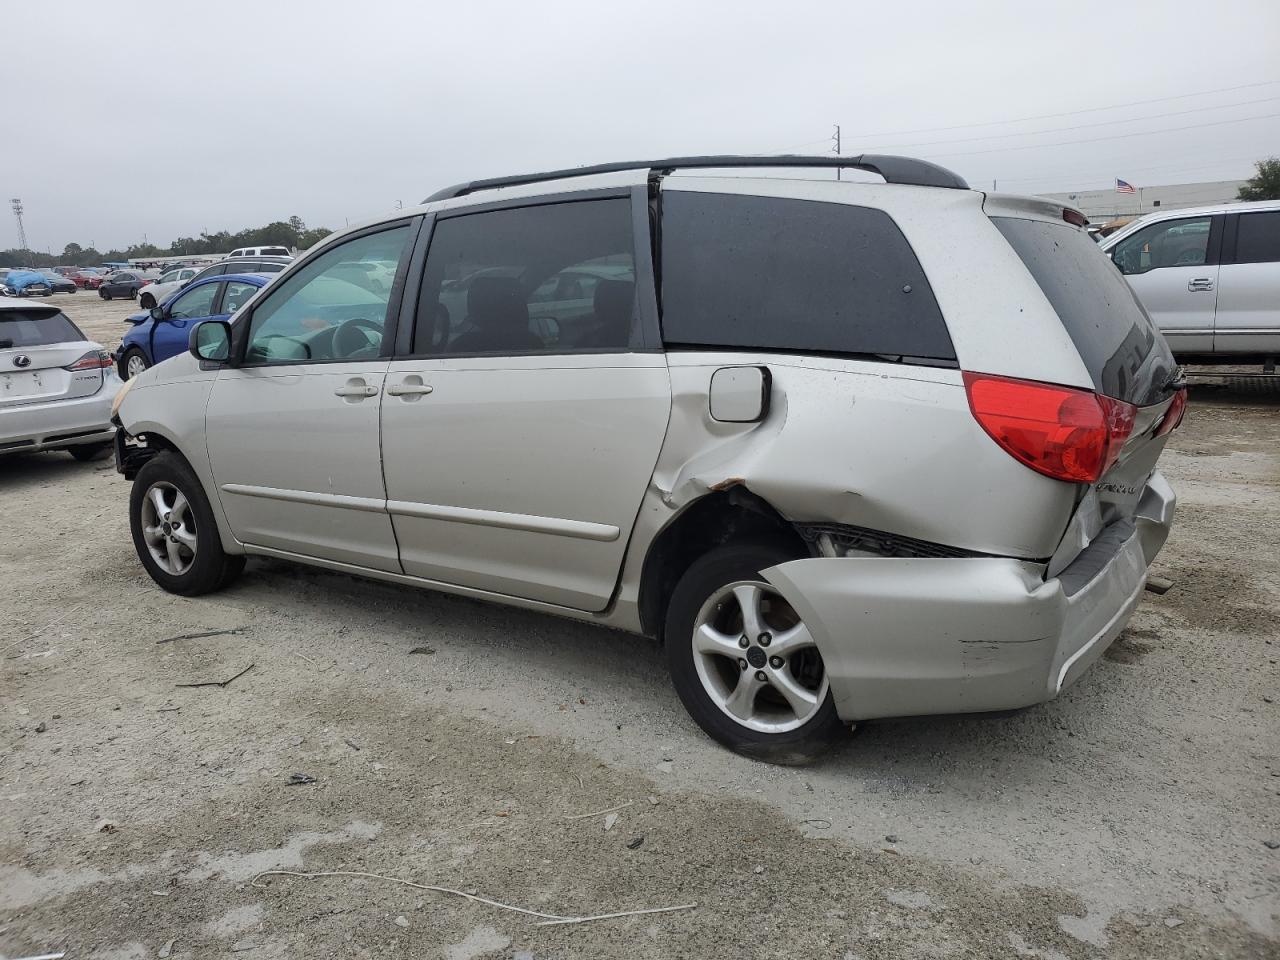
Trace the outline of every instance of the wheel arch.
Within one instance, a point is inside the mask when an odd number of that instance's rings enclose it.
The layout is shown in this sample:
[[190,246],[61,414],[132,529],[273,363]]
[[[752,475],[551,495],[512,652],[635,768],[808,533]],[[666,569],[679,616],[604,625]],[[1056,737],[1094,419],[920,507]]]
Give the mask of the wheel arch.
[[637,605],[639,618],[643,632],[661,641],[666,607],[676,584],[694,561],[715,547],[734,542],[762,542],[779,544],[795,550],[797,558],[812,555],[812,550],[793,525],[765,499],[740,484],[723,490],[714,491],[690,502],[661,529],[649,544],[642,566]]
[[200,483],[216,520],[223,549],[228,554],[244,554],[244,547],[232,534],[208,459],[203,450],[198,453],[191,449],[191,444],[182,443],[174,433],[163,425],[148,421],[141,421],[130,424],[127,434],[142,441],[145,447],[154,451],[146,460],[162,452],[170,452],[180,458],[192,471]]

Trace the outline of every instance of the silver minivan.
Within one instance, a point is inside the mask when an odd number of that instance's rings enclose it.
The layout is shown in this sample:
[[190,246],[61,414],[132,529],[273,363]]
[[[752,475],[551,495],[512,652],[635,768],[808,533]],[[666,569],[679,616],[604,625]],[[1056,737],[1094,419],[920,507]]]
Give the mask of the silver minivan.
[[[694,719],[718,741],[757,757],[808,757],[851,722],[880,717],[1009,709],[1050,700],[1076,680],[1120,632],[1141,597],[1149,566],[1170,531],[1175,497],[1155,465],[1184,408],[1185,390],[1168,345],[1072,210],[1044,200],[971,191],[956,174],[919,160],[866,158],[688,158],[612,165],[457,185],[407,209],[334,235],[300,258],[228,321],[207,321],[192,332],[190,350],[129,380],[118,404],[117,466],[133,483],[129,509],[137,556],[163,589],[194,596],[226,585],[257,555],[568,616],[661,639],[675,688]],[[884,184],[834,180],[834,165],[880,173]],[[811,180],[769,176],[771,167],[810,167]],[[392,279],[386,286],[354,282],[377,267]]]
[[1102,249],[1111,257],[1179,358],[1187,361],[1239,363],[1254,360],[1273,363],[1280,354],[1280,201],[1265,201],[1180,209],[1142,217],[1103,241]]

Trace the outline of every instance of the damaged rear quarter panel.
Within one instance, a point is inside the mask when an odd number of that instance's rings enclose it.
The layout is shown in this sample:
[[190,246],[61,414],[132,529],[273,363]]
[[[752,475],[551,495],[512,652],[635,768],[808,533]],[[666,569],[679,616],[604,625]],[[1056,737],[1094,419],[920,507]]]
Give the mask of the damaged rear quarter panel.
[[[1074,505],[1074,488],[1031,472],[997,447],[972,418],[959,371],[854,360],[767,355],[670,353],[673,405],[671,424],[653,479],[653,490],[668,510],[678,509],[713,490],[740,482],[792,521],[846,523],[1002,556],[1042,558],[1054,552]],[[718,367],[746,362],[768,366],[774,379],[770,414],[759,424],[723,424],[709,418],[707,393],[711,375]]]

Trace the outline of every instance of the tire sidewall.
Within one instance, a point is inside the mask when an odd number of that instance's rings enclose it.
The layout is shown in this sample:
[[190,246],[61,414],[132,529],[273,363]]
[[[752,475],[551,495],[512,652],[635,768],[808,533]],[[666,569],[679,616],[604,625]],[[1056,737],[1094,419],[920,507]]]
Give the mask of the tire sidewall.
[[148,369],[151,365],[143,350],[137,347],[131,347],[122,355],[118,363],[118,374],[121,380],[127,381],[130,377],[128,371],[128,364],[131,357],[136,355],[142,357]]
[[[176,455],[166,451],[155,456],[138,471],[130,494],[130,526],[136,552],[151,578],[166,591],[182,595],[196,595],[217,589],[223,581],[226,556],[222,550],[216,521],[202,485],[190,467]],[[175,576],[164,571],[151,556],[142,531],[141,508],[148,489],[158,481],[168,482],[178,489],[188,501],[197,523],[197,549],[193,564],[185,573]]]
[[729,583],[741,580],[764,580],[759,571],[774,565],[798,558],[794,552],[772,544],[742,544],[720,547],[694,562],[678,582],[668,605],[664,633],[664,647],[673,683],[681,700],[692,717],[706,733],[725,746],[743,754],[777,763],[807,763],[824,751],[845,726],[836,713],[830,689],[819,711],[804,725],[794,730],[773,734],[759,732],[740,725],[725,714],[707,693],[697,673],[692,643],[693,627],[699,613],[712,594]]

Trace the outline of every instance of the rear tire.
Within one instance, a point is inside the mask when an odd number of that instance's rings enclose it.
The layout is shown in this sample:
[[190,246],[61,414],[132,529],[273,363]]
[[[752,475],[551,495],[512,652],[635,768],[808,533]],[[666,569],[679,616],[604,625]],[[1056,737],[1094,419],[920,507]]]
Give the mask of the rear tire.
[[99,443],[81,444],[67,448],[67,452],[79,462],[88,462],[93,460],[112,446],[110,442],[97,442]]
[[134,480],[130,498],[130,523],[135,549],[148,573],[163,589],[179,595],[194,596],[218,590],[232,582],[244,568],[245,556],[224,553],[212,510],[202,485],[189,465],[174,452],[163,451],[145,463]]
[[139,292],[135,289],[129,291],[129,299],[133,300],[137,299],[138,293]]
[[[713,550],[694,562],[677,583],[668,605],[664,634],[665,650],[673,683],[688,712],[705,732],[720,743],[744,755],[776,763],[795,764],[808,763],[826,751],[845,726],[836,713],[821,657],[798,615],[761,575],[760,570],[797,558],[795,552],[774,544],[731,544]],[[757,630],[743,648],[740,639]]]

